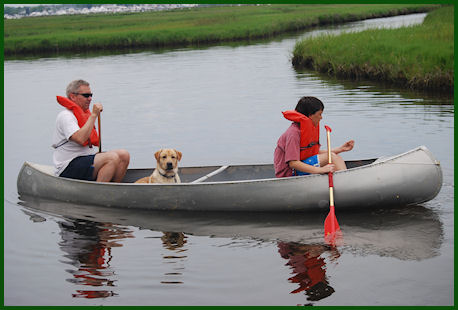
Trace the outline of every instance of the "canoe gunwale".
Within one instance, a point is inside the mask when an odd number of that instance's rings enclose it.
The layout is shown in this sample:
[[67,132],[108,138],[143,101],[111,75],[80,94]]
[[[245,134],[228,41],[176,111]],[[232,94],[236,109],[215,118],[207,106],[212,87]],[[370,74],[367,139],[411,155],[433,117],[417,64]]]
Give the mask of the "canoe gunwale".
[[[259,182],[259,183],[276,181],[274,182],[282,182],[305,178],[310,179],[322,177],[322,174],[309,174],[311,175],[299,176],[295,176],[280,178],[269,178],[246,180],[220,181],[200,182],[194,182],[204,177],[201,177],[191,182],[179,183],[167,183],[163,184],[157,183],[124,183],[100,182],[72,179],[60,177],[59,178],[64,179],[69,182],[85,183],[95,185],[128,186],[163,186],[167,187],[172,186],[191,186],[214,185],[227,184],[250,183]],[[400,154],[387,157],[382,157],[375,159],[375,161],[369,164],[344,170],[334,172],[334,176],[351,173],[363,169],[367,169],[386,164],[399,158],[415,152],[421,149],[431,158],[432,163],[417,164],[420,165],[436,165],[440,166],[440,163],[434,159],[432,155],[426,147],[427,146],[420,146]],[[50,167],[26,161],[22,169],[23,169],[26,164],[43,173],[58,178],[47,171],[44,171],[43,167],[48,168]],[[270,164],[248,164],[244,165],[221,165],[217,170],[221,169],[223,167],[234,167],[270,165]],[[200,167],[192,167],[195,168],[202,168]],[[153,169],[149,168],[144,168],[147,169]]]

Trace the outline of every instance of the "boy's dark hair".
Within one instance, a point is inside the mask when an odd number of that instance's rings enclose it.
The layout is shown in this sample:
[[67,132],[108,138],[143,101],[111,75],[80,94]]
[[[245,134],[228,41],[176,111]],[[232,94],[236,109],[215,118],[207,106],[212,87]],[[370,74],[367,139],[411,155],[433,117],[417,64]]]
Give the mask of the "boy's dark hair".
[[303,96],[298,102],[295,109],[296,111],[301,113],[308,117],[313,114],[320,110],[324,110],[324,106],[323,104],[318,98],[309,96]]

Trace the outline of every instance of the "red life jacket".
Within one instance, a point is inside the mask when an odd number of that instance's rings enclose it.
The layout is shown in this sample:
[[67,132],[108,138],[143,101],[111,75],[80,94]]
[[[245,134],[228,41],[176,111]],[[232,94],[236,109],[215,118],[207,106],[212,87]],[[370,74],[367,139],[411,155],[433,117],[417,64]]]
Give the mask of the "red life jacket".
[[296,111],[286,111],[282,112],[285,118],[292,121],[300,123],[300,160],[304,160],[319,153],[320,146],[319,141],[319,126],[314,126],[311,119],[300,113]]
[[[91,114],[90,110],[88,109],[85,111],[79,106],[68,98],[60,96],[57,96],[57,101],[59,104],[72,111],[78,121],[78,125],[80,128],[84,126]],[[96,130],[95,125],[91,132],[90,137],[83,145],[85,146],[88,145],[91,147],[94,145],[99,146],[99,138]]]

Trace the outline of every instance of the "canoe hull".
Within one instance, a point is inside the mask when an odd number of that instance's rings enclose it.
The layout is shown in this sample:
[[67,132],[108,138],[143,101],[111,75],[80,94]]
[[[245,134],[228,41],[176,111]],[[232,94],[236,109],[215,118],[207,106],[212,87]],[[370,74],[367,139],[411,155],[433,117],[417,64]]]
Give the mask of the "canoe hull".
[[[226,181],[195,183],[166,184],[98,183],[55,177],[38,165],[25,162],[18,176],[18,194],[53,199],[68,202],[127,208],[136,208],[158,210],[227,211],[295,211],[318,210],[329,207],[328,175],[314,175],[286,178],[267,178],[254,180]],[[371,164],[334,173],[334,187],[335,203],[337,210],[352,208],[370,208],[414,204],[418,204],[432,199],[439,193],[442,183],[442,173],[440,165],[426,148],[422,146],[402,154],[384,159],[380,159]],[[237,168],[243,171],[243,165]]]

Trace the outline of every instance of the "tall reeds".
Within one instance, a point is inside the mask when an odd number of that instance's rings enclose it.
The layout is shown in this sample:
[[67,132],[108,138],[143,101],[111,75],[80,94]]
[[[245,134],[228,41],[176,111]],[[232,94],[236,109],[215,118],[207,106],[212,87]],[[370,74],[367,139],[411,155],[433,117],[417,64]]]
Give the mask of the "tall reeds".
[[274,4],[276,5],[216,7],[157,12],[83,15],[38,17],[4,21],[4,56],[34,54],[46,52],[84,52],[88,51],[144,47],[165,47],[184,46],[271,37],[284,32],[300,30],[320,25],[340,23],[362,19],[428,11],[438,5],[422,4],[334,4],[318,5],[296,4]]
[[367,79],[391,83],[417,90],[439,91],[452,93],[454,82],[454,6],[447,6],[434,11],[430,12],[421,25],[392,29],[369,30],[357,33],[347,33],[333,36],[329,35],[306,39],[297,43],[293,52],[293,65],[297,68],[307,68],[338,77],[357,79]]

